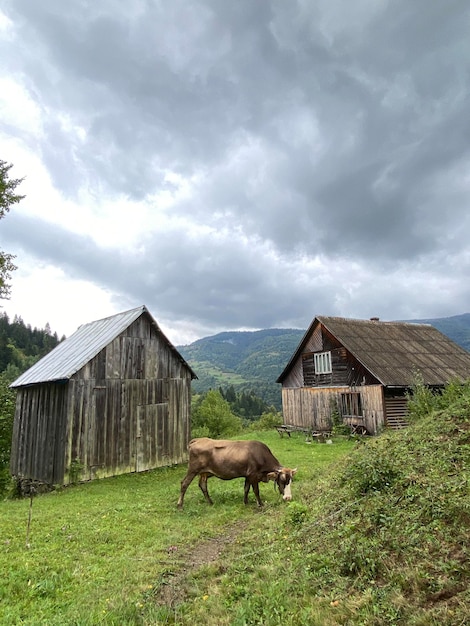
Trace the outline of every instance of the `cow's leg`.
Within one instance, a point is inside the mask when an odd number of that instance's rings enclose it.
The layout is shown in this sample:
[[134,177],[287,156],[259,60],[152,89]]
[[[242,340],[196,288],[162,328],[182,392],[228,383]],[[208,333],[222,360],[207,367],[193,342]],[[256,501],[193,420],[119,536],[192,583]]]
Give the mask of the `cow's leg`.
[[197,472],[189,472],[188,470],[188,472],[184,478],[181,482],[181,487],[180,496],[177,505],[177,507],[181,509],[183,506],[183,502],[185,493],[188,487],[194,478],[196,476]]
[[259,483],[257,482],[252,484],[252,487],[257,500],[258,506],[262,508],[263,504],[260,497],[259,488]]
[[203,493],[206,501],[212,506],[213,502],[210,497],[208,492],[207,483],[210,474],[204,473],[200,475],[199,482],[199,486]]
[[251,484],[248,477],[245,479],[244,492],[244,503],[245,505],[248,504],[248,496]]

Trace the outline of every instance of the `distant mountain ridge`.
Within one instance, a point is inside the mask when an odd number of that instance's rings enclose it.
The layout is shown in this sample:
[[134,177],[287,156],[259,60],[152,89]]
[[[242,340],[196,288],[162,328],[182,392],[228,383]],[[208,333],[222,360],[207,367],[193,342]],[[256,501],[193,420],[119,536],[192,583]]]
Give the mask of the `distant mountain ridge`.
[[[252,390],[260,397],[280,410],[281,406],[281,396],[280,385],[275,382],[284,369],[305,333],[307,329],[284,329],[275,328],[256,331],[227,331],[200,339],[186,346],[177,346],[178,350],[198,375],[198,380],[193,382],[193,387],[196,392],[202,392],[214,388],[233,386],[237,391]],[[433,319],[407,320],[416,323],[428,323],[470,352],[470,313],[450,317]]]

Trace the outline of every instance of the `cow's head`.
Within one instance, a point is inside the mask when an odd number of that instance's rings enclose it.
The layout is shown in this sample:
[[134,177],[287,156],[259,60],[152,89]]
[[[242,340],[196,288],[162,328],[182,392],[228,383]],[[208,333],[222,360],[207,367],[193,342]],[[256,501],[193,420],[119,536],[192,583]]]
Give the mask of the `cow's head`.
[[286,468],[285,467],[278,470],[268,473],[268,479],[274,481],[277,485],[280,493],[283,497],[283,500],[288,501],[292,500],[291,488],[291,484],[293,476],[297,473],[297,468],[294,469]]

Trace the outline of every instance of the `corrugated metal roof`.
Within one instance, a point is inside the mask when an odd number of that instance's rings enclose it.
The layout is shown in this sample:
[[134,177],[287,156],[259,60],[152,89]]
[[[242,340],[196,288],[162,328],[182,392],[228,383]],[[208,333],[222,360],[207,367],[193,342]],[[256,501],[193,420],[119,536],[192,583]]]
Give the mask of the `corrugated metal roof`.
[[49,353],[15,380],[10,386],[12,388],[40,383],[67,380],[84,366],[114,339],[127,328],[144,313],[148,315],[152,323],[168,345],[191,372],[193,378],[198,378],[177,350],[165,336],[145,306],[140,306],[128,311],[82,325],[68,338],[59,344]]
[[319,316],[315,318],[278,381],[282,381],[302,351],[306,342],[316,326],[320,323],[370,372],[385,386],[410,387],[415,381],[415,374],[418,370],[423,377],[424,383],[428,385],[442,385],[454,379],[465,380],[470,379],[470,353],[428,324],[358,320],[334,317]]

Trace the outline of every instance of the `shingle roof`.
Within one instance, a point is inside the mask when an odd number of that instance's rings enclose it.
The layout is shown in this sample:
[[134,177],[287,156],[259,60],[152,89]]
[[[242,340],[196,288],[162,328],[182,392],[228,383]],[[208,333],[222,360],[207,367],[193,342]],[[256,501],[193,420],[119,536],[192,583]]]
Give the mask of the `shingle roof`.
[[182,363],[186,365],[191,372],[192,378],[198,378],[173,345],[165,336],[145,306],[140,306],[128,311],[82,325],[68,338],[59,344],[50,352],[15,380],[9,387],[13,388],[40,383],[67,380],[85,365],[113,340],[144,313],[148,316],[157,332],[172,350]]
[[313,321],[292,358],[278,380],[280,383],[302,351],[315,326],[320,323],[368,370],[385,386],[411,386],[415,381],[416,370],[420,372],[426,385],[442,385],[452,380],[466,380],[470,378],[470,353],[455,343],[431,325],[400,322],[389,322],[318,316]]

